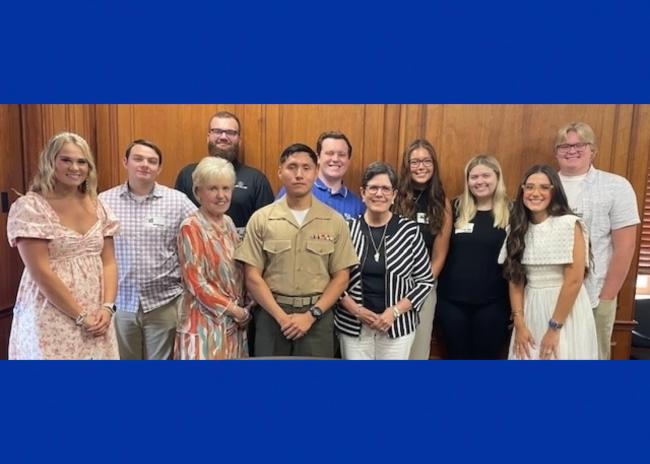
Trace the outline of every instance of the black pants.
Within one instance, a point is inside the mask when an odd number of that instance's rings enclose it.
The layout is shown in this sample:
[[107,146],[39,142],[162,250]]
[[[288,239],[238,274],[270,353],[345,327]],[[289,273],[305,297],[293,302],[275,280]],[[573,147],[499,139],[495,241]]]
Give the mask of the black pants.
[[439,297],[436,310],[435,323],[440,331],[447,350],[447,359],[499,359],[504,349],[508,333],[509,309],[506,301],[497,301],[482,305],[474,305],[450,301]]

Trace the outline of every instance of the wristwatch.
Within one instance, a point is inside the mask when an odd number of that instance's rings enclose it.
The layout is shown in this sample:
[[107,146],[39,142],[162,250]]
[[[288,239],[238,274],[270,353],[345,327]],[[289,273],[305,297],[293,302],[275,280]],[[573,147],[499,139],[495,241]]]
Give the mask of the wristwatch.
[[554,330],[558,330],[562,328],[563,326],[563,324],[558,322],[553,319],[550,319],[548,324],[550,329]]
[[101,306],[104,308],[110,311],[112,313],[110,314],[115,314],[117,308],[115,304],[116,303],[105,303]]
[[320,320],[323,315],[323,310],[322,312],[321,308],[316,305],[310,307],[308,311],[316,320]]

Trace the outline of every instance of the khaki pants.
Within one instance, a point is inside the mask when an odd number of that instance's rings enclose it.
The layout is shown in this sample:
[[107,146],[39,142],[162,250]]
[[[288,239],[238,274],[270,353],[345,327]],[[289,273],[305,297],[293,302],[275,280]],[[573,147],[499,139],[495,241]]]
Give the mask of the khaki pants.
[[420,319],[420,323],[417,328],[415,334],[415,338],[412,345],[409,358],[411,360],[428,360],[430,355],[430,351],[433,327],[434,316],[437,299],[436,289],[434,288],[424,302],[419,313]]
[[115,325],[120,356],[121,360],[164,360],[172,358],[177,321],[178,305],[181,298],[177,297],[170,302],[149,312],[143,313],[141,306],[136,313],[132,313],[118,310],[115,315]]
[[600,360],[611,360],[611,340],[616,313],[617,303],[617,299],[615,298],[612,300],[605,300],[601,299],[598,306],[594,310],[594,317],[596,326],[599,355]]

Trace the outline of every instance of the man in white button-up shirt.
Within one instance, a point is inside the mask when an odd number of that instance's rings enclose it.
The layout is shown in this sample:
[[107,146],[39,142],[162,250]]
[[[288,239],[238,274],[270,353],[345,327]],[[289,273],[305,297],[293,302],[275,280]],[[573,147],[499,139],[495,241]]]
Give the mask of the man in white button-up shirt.
[[616,312],[617,296],[627,275],[634,255],[638,225],[640,221],[635,193],[627,179],[608,172],[597,169],[591,164],[598,150],[593,129],[584,122],[573,122],[562,127],[558,132],[555,143],[555,152],[560,170],[559,174],[570,205],[574,212],[583,218],[587,226],[592,249],[593,263],[585,282],[594,311],[596,325],[600,359],[611,359],[611,338]]

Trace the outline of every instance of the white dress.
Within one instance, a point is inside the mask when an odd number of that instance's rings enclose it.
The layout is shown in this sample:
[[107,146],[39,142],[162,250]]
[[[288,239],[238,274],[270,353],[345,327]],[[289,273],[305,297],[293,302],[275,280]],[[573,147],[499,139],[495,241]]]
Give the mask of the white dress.
[[[526,246],[522,262],[525,267],[527,281],[524,292],[524,315],[525,323],[535,341],[535,349],[531,353],[531,359],[538,359],[540,342],[548,329],[548,322],[552,317],[563,282],[564,266],[573,262],[573,254],[575,227],[576,221],[581,225],[586,247],[586,267],[589,259],[589,241],[585,224],[579,217],[572,215],[551,216],[539,224],[530,224],[525,237]],[[557,359],[598,359],[598,352],[595,323],[592,309],[587,292],[583,284],[562,329],[559,330],[560,337],[557,349]],[[508,358],[517,359],[514,352],[515,333],[513,331]],[[505,244],[501,255],[505,258]]]

